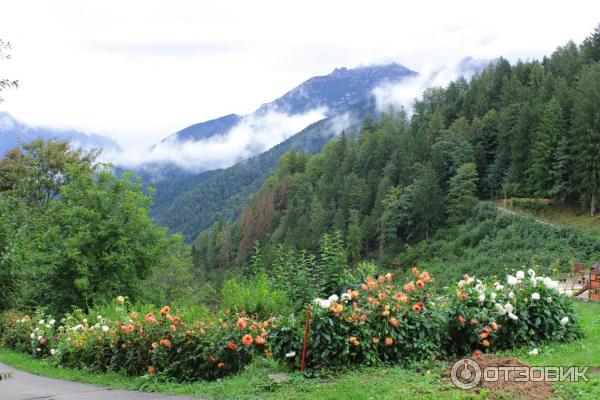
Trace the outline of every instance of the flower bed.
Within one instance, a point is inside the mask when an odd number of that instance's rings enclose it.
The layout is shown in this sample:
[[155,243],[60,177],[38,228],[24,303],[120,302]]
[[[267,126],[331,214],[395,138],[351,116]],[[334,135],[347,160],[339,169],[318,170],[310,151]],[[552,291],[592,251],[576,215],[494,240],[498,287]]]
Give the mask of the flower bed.
[[[532,270],[508,277],[505,283],[487,283],[468,276],[437,296],[430,290],[431,276],[414,268],[412,281],[399,283],[389,274],[367,279],[338,296],[334,294],[326,299],[316,299],[312,314],[306,365],[312,369],[328,368],[333,369],[357,365],[396,364],[448,355],[477,354],[482,352],[550,341],[567,341],[579,336],[573,313],[571,299],[559,290],[556,282],[547,277],[537,277]],[[0,344],[52,360],[62,366],[100,371],[117,371],[133,376],[145,374],[182,381],[219,378],[238,371],[259,354],[284,360],[292,366],[299,365],[305,317],[275,317],[260,321],[243,313],[205,319],[201,321],[183,320],[166,306],[159,310],[140,312],[131,309],[124,298],[119,298],[114,304],[118,318],[109,319],[100,315],[84,315],[80,310],[68,315],[58,323],[51,317],[39,312],[31,316],[16,312],[4,312],[0,318]]]

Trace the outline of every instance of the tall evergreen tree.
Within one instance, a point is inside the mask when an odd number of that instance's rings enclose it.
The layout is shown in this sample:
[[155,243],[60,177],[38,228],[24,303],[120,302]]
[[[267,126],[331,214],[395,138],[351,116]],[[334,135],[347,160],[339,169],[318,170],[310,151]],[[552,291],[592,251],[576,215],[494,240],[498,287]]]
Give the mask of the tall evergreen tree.
[[450,181],[450,186],[448,194],[448,211],[450,223],[457,224],[465,220],[468,216],[471,209],[476,202],[476,195],[478,179],[476,165],[473,163],[467,163],[460,166],[455,174]]
[[595,215],[600,188],[600,68],[600,63],[593,63],[583,68],[576,84],[576,92],[573,113],[574,147],[576,171],[579,179],[579,190],[583,200],[589,204],[591,216]]
[[534,180],[537,193],[542,196],[547,195],[554,185],[551,167],[556,162],[558,145],[565,127],[561,106],[556,98],[552,98],[545,107],[539,127],[534,138],[531,155],[532,159],[532,165],[531,170]]

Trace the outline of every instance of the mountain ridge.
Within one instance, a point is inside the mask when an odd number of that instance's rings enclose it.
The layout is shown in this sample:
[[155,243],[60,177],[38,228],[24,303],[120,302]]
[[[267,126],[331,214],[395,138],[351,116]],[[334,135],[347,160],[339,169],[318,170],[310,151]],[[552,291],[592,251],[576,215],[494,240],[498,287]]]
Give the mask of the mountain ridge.
[[0,111],[0,158],[4,155],[6,151],[19,146],[23,143],[27,143],[39,138],[46,140],[65,140],[70,141],[73,147],[89,150],[96,148],[108,150],[120,150],[119,145],[113,140],[103,135],[85,133],[77,130],[58,129],[54,128],[31,126],[21,122],[5,111]]

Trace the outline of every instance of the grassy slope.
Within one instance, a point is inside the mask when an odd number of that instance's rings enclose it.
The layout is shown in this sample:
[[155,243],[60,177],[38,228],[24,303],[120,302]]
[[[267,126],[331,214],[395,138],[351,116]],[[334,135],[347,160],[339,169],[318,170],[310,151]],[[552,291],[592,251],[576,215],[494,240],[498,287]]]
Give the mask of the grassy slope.
[[[0,348],[0,361],[26,371],[56,378],[127,389],[139,389],[176,394],[190,394],[219,399],[337,399],[341,398],[362,399],[483,399],[488,397],[486,393],[473,393],[456,390],[450,385],[442,380],[441,375],[447,368],[447,363],[439,362],[428,365],[417,365],[412,368],[377,368],[349,371],[334,377],[319,379],[307,379],[296,373],[289,374],[287,382],[276,384],[267,375],[285,371],[280,365],[271,360],[259,360],[251,365],[242,373],[234,377],[214,382],[202,382],[191,384],[156,383],[143,378],[126,378],[118,374],[94,374],[87,372],[54,367],[45,362],[33,359],[26,355]],[[568,344],[550,344],[540,348],[542,354],[535,356],[528,356],[529,347],[503,353],[507,356],[515,356],[532,365],[571,365],[596,367],[589,382],[557,384],[555,390],[561,399],[586,398],[600,398],[600,375],[597,370],[600,365],[600,304],[577,303],[576,308],[586,338]],[[514,399],[512,395],[501,396]]]
[[544,220],[562,226],[568,226],[594,233],[600,236],[600,212],[593,217],[590,217],[589,210],[585,210],[571,206],[565,205],[555,205],[534,213],[526,210],[515,207],[513,208],[524,214],[531,214]]

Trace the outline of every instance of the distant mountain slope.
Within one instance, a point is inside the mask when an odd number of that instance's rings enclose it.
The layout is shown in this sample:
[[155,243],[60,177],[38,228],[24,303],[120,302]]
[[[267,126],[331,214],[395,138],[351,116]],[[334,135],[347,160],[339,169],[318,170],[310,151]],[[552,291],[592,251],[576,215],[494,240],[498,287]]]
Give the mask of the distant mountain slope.
[[119,148],[118,144],[111,139],[100,135],[92,134],[87,134],[79,131],[69,130],[62,130],[40,127],[33,127],[23,124],[12,117],[9,113],[0,111],[0,157],[2,157],[6,151],[18,146],[22,143],[26,143],[39,138],[47,140],[49,139],[66,140],[70,141],[73,147],[82,148],[88,150],[94,148],[111,149],[115,150]]
[[303,113],[319,107],[327,107],[329,117],[344,111],[353,105],[369,97],[376,87],[386,82],[396,82],[411,76],[417,76],[416,72],[398,64],[389,64],[387,65],[377,65],[361,67],[350,69],[344,67],[335,69],[332,73],[324,76],[317,76],[309,79],[271,103],[261,106],[260,110],[273,108],[290,114]]
[[188,178],[177,180],[164,180],[153,185],[156,189],[154,199],[155,203],[151,214],[156,222],[184,235],[188,240],[192,240],[202,231],[210,227],[221,217],[231,222],[237,217],[250,196],[257,192],[263,182],[274,170],[280,157],[288,151],[292,150],[303,151],[309,154],[314,154],[320,151],[323,146],[344,129],[351,130],[369,114],[375,113],[375,104],[373,98],[355,105],[345,113],[324,119],[313,124],[269,150],[229,168],[204,172]]
[[[376,65],[353,68],[337,68],[328,75],[312,77],[272,102],[261,105],[253,114],[260,115],[272,111],[293,115],[302,114],[324,106],[327,110],[326,116],[330,117],[338,114],[369,97],[374,88],[386,82],[396,82],[409,77],[416,76],[417,73],[401,65],[393,63],[385,65]],[[235,114],[231,114],[216,119],[192,125],[166,138],[161,142],[176,142],[197,141],[207,139],[215,135],[223,134],[240,122],[244,117]]]
[[214,135],[226,133],[238,123],[242,120],[242,116],[235,114],[230,114],[225,116],[211,120],[195,124],[183,129],[161,141],[163,143],[171,141],[195,141],[207,139]]

